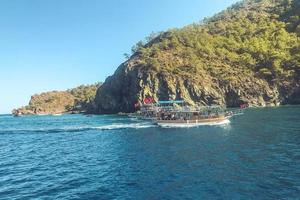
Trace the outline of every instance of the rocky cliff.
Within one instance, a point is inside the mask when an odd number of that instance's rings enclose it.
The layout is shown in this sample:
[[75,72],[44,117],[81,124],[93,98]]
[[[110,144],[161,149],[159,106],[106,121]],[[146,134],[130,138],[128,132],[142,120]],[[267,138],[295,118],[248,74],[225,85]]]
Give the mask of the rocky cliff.
[[56,91],[46,92],[32,96],[28,105],[12,111],[13,115],[28,115],[35,114],[39,115],[46,114],[59,114],[69,112],[90,112],[94,105],[93,105],[96,92],[100,85],[101,84],[97,83],[92,85],[82,85],[78,87],[65,91]]
[[94,113],[103,113],[132,112],[137,101],[142,102],[146,95],[150,95],[156,100],[183,99],[191,104],[198,102],[204,105],[218,104],[233,107],[246,103],[252,106],[272,106],[282,104],[300,104],[300,37],[300,0],[260,0],[254,1],[246,0],[236,4],[224,11],[209,19],[180,29],[174,29],[149,37],[146,42],[140,42],[134,47],[132,56],[124,63],[120,65],[114,74],[105,81],[101,88],[99,88],[96,95]]

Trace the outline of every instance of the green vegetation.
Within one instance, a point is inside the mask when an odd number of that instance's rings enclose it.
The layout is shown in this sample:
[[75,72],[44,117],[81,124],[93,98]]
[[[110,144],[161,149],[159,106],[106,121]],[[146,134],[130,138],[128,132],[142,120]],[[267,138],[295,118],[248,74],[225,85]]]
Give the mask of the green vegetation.
[[38,113],[42,114],[47,113],[52,114],[61,113],[66,111],[67,107],[70,107],[75,103],[74,98],[70,93],[63,91],[50,91],[52,92],[47,92],[32,96],[28,106],[25,107],[26,110],[30,110],[34,113]]
[[237,71],[247,74],[253,74],[258,77],[265,79],[270,83],[275,83],[282,80],[294,78],[299,76],[300,72],[300,0],[245,0],[234,5],[230,8],[215,16],[200,23],[190,25],[181,29],[173,29],[163,33],[152,35],[144,42],[140,42],[135,45],[132,50],[133,54],[138,56],[138,62],[147,70],[154,70],[158,72],[177,74],[195,79],[198,77],[194,74],[203,74],[208,73],[221,80],[235,80]]
[[87,110],[91,109],[93,103],[96,95],[97,90],[101,85],[101,83],[95,83],[97,84],[87,85],[82,85],[73,89],[68,90],[69,93],[74,96],[75,100],[75,105],[74,103],[73,109],[75,110],[79,109],[80,110]]
[[78,87],[65,91],[55,91],[47,92],[35,95],[32,96],[29,105],[23,107],[18,109],[13,110],[13,114],[53,114],[69,112],[84,112],[88,111],[92,109],[97,90],[100,86],[100,83],[89,85],[82,85]]
[[[300,103],[300,11],[300,0],[245,0],[212,17],[179,29],[172,29],[162,33],[152,34],[143,41],[137,43],[132,49],[132,56],[127,55],[128,60],[122,64],[114,75],[104,83],[97,94],[96,103],[96,112],[103,113],[131,112],[135,110],[133,106],[137,101],[142,102],[146,95],[150,95],[156,100],[181,99],[192,105],[198,102],[204,105],[218,104],[233,107],[246,103],[252,106],[273,106],[283,104]],[[121,85],[115,80],[123,80]]]

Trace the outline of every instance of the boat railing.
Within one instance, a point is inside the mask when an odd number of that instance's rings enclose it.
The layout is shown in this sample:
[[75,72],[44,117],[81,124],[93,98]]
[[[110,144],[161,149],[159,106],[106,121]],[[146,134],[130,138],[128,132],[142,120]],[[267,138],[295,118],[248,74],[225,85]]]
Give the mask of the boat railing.
[[142,113],[153,112],[157,112],[155,113],[162,112],[189,112],[208,113],[217,113],[224,112],[225,109],[223,107],[214,105],[215,106],[182,106],[175,104],[171,105],[167,104],[163,105],[157,104],[144,104],[140,109],[140,110]]

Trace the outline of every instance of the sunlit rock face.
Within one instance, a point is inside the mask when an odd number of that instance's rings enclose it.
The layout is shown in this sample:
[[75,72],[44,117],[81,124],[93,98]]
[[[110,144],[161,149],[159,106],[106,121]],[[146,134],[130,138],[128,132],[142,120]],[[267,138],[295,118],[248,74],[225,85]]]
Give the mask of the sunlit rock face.
[[95,101],[94,113],[101,113],[131,112],[135,110],[134,106],[135,102],[142,102],[146,96],[151,96],[156,100],[163,100],[182,99],[192,105],[196,103],[207,105],[217,104],[234,107],[247,103],[251,106],[274,106],[282,104],[295,104],[300,102],[299,92],[300,56],[300,40],[299,36],[300,12],[300,1],[269,0],[251,1],[245,0],[203,22],[185,27],[181,29],[175,29],[149,37],[145,44],[139,43],[135,46],[133,55],[124,63],[120,65],[114,74],[106,80],[102,87],[98,89]]

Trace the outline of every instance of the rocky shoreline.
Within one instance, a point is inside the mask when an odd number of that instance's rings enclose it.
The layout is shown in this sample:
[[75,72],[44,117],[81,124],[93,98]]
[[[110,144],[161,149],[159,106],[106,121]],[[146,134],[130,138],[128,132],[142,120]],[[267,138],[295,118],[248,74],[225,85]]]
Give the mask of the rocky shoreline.
[[63,91],[56,91],[46,92],[32,96],[30,100],[28,105],[14,110],[12,112],[13,116],[32,115],[55,115],[68,114],[85,113],[90,112],[93,108],[94,100],[97,89],[101,86],[100,82],[92,85],[82,85],[78,87],[69,90]]
[[[101,86],[96,88],[88,100],[84,99],[80,104],[86,112],[96,114],[112,114],[121,112],[125,113],[134,112],[136,103],[142,103],[146,96],[151,96],[155,101],[162,100],[183,100],[189,104],[213,105],[213,104],[230,107],[238,107],[242,104],[247,104],[251,107],[275,106],[289,104],[300,104],[300,20],[295,20],[300,18],[300,4],[298,0],[284,1],[260,0],[256,1],[244,0],[216,15],[199,23],[190,25],[179,29],[174,29],[147,37],[146,41],[137,43],[133,49],[132,55],[127,61],[120,65],[112,76],[108,77]],[[15,110],[14,113],[30,114],[59,113],[74,111],[74,102],[79,97],[67,97],[63,100],[58,97],[57,102],[62,101],[68,103],[60,103],[50,104],[47,99],[43,99],[43,106],[36,106],[30,102],[28,107]],[[63,107],[55,107],[59,104]]]
[[211,105],[215,104],[230,107],[238,107],[242,104],[247,104],[251,107],[255,107],[276,106],[288,104],[300,104],[299,82],[295,81],[291,82],[284,82],[277,85],[270,85],[266,80],[258,78],[254,76],[244,77],[240,76],[235,82],[223,82],[219,80],[215,80],[211,77],[207,76],[208,82],[200,81],[196,83],[189,79],[168,74],[156,73],[143,73],[139,67],[135,68],[131,68],[131,61],[121,65],[115,74],[107,79],[101,88],[98,90],[96,98],[96,113],[135,112],[134,104],[138,102],[142,103],[144,98],[148,95],[154,98],[155,101],[162,100],[171,100],[182,99],[191,105],[198,103],[205,105]]

